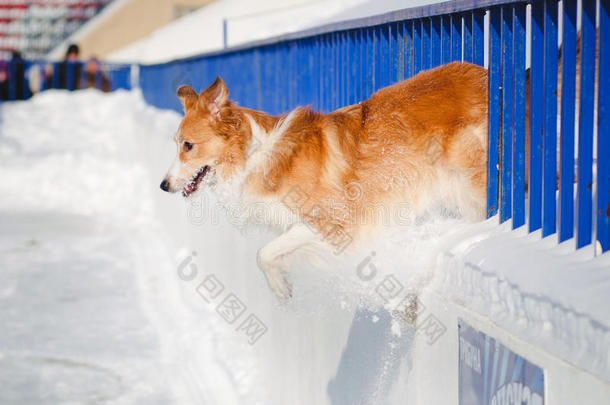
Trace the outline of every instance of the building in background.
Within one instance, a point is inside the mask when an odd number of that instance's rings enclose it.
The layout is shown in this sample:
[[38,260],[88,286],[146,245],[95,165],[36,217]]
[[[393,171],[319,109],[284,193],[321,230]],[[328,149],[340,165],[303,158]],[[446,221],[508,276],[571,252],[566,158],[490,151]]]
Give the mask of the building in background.
[[157,63],[221,49],[225,46],[233,46],[348,19],[360,18],[399,9],[437,2],[443,0],[218,0],[213,3],[160,28],[145,37],[111,53],[106,59],[121,62]]
[[81,57],[85,59],[92,57],[98,57],[104,59],[111,53],[143,38],[159,28],[200,8],[216,0],[115,0],[109,7],[72,35],[59,44],[50,52],[48,56],[55,59],[62,57],[69,43],[78,43],[81,49]]
[[14,51],[20,52],[24,58],[33,59],[45,56],[49,51],[106,7],[112,0],[0,0],[0,59],[9,59]]

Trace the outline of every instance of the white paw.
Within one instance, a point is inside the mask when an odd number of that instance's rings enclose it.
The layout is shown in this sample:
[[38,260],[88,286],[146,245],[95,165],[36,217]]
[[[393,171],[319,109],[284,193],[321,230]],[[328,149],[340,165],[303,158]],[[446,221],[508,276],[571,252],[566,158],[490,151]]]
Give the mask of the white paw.
[[261,255],[259,251],[258,261],[259,268],[263,271],[269,286],[279,299],[283,302],[287,301],[292,295],[292,286],[286,279],[284,274],[278,266],[274,263],[270,263],[261,259]]
[[271,288],[278,298],[283,302],[284,302],[291,298],[292,294],[292,287],[291,285],[280,271],[269,272],[265,271],[265,275],[268,283]]

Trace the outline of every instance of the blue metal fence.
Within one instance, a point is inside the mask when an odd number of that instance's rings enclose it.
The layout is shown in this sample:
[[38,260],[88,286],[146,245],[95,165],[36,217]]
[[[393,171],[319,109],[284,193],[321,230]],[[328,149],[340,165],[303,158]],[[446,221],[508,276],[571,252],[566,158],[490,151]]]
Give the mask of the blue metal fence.
[[2,73],[2,80],[0,80],[0,101],[21,100],[29,98],[34,92],[52,89],[59,89],[74,90],[88,88],[95,88],[107,91],[111,91],[119,89],[131,89],[131,65],[102,63],[97,65],[95,70],[88,68],[90,63],[65,61],[65,62],[31,61],[18,59],[0,64],[0,73]]
[[[582,6],[575,0],[506,1],[498,0],[462,0],[397,11],[374,17],[338,23],[217,52],[160,64],[140,66],[140,81],[145,99],[154,106],[182,110],[174,91],[184,83],[202,90],[219,75],[226,81],[233,100],[241,105],[275,114],[283,113],[299,105],[311,105],[314,109],[326,112],[364,100],[377,90],[431,68],[453,61],[464,61],[488,66],[489,77],[488,216],[499,214],[500,221],[512,220],[514,229],[527,224],[530,232],[540,229],[545,237],[559,231],[559,241],[571,239],[576,231],[576,246],[582,247],[597,239],[605,252],[610,248],[610,6],[610,0],[582,0]],[[581,68],[577,77],[577,15],[582,15],[580,26]],[[599,43],[598,90],[596,93],[596,11],[600,14],[598,30]],[[558,128],[558,74],[561,81],[561,115]],[[526,45],[529,41],[531,70],[526,71]],[[562,10],[563,28],[558,27],[559,10]],[[532,25],[526,33],[526,18],[530,15]],[[594,156],[594,134],[598,153]],[[575,113],[578,98],[578,120]]]

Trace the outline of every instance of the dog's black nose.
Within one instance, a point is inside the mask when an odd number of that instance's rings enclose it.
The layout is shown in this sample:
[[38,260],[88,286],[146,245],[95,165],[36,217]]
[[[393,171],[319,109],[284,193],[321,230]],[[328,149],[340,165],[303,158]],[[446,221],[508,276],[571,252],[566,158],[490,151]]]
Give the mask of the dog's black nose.
[[165,179],[161,182],[160,187],[163,191],[169,192],[169,182]]

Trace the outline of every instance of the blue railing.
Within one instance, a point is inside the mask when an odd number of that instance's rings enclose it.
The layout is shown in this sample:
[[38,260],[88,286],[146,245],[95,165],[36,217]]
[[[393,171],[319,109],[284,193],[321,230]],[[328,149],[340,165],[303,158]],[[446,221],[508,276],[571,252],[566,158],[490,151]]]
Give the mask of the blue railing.
[[14,60],[7,62],[0,62],[0,101],[21,100],[31,97],[32,93],[49,89],[62,89],[73,90],[89,88],[95,88],[106,91],[111,91],[119,89],[131,89],[131,65],[90,62],[54,62],[40,61]]
[[[489,75],[488,216],[498,215],[502,222],[511,219],[514,229],[527,224],[530,232],[541,229],[543,237],[559,232],[560,242],[576,237],[577,248],[585,246],[597,239],[605,252],[610,248],[610,6],[610,0],[582,0],[581,6],[574,0],[562,0],[563,8],[557,0],[528,1],[462,0],[403,10],[374,17],[338,23],[217,52],[165,63],[140,66],[140,85],[146,100],[157,107],[182,110],[174,91],[184,83],[202,90],[219,75],[226,81],[233,100],[242,105],[275,114],[285,112],[299,105],[311,105],[315,109],[326,112],[364,100],[377,90],[431,68],[453,61],[464,61],[488,66]],[[581,40],[582,70],[576,75],[577,7],[582,7]],[[595,91],[596,28],[599,36],[599,92]],[[561,64],[561,115],[558,128],[558,82],[559,60]],[[528,81],[526,49],[531,48],[531,68]],[[563,13],[563,30],[558,27],[558,10]],[[526,19],[529,14],[531,19],[530,33],[526,32]],[[525,97],[529,92],[531,100],[529,112]],[[596,9],[601,15],[596,27]],[[563,48],[559,59],[560,34]],[[594,157],[594,136],[598,151]],[[578,104],[578,121],[574,112]]]

